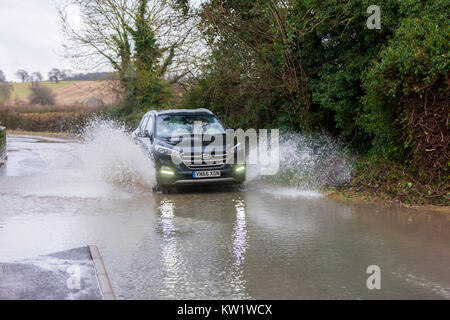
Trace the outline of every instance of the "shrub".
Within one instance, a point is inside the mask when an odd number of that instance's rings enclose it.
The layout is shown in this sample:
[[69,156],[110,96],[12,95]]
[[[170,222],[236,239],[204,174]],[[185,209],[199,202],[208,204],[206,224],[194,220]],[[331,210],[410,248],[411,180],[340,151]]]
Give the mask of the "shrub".
[[48,105],[54,105],[54,97],[51,89],[45,86],[41,85],[36,82],[37,83],[33,83],[30,89],[32,92],[30,96],[29,96],[31,104]]
[[446,5],[439,1],[434,1],[434,10],[424,11],[421,17],[404,18],[393,37],[380,53],[380,58],[369,71],[366,77],[364,86],[367,93],[363,100],[367,111],[362,119],[365,129],[375,135],[374,145],[375,151],[391,159],[410,160],[418,168],[419,172],[437,182],[448,178],[449,148],[449,133],[448,119],[450,78],[449,39],[448,10],[439,9],[439,5]]
[[13,89],[13,86],[8,83],[4,82],[3,82],[1,83],[0,84],[0,104],[4,104],[6,102],[10,99],[11,93]]
[[12,130],[19,129],[27,131],[65,132],[77,133],[80,129],[91,117],[96,115],[98,113],[91,111],[96,109],[78,110],[74,106],[70,107],[56,107],[52,110],[49,106],[43,106],[40,108],[31,106],[18,108],[8,107],[4,107],[0,108],[0,122],[3,122],[5,126]]

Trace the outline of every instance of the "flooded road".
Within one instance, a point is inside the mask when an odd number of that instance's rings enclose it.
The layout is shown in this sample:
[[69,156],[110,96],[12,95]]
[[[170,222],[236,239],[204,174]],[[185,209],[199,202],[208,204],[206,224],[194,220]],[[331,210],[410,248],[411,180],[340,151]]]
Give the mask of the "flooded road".
[[[122,138],[110,139],[110,145],[87,145],[68,140],[11,135],[8,139],[8,164],[0,170],[0,261],[9,262],[87,245],[97,245],[102,253],[115,293],[119,299],[438,299],[450,299],[450,221],[448,217],[433,216],[410,210],[373,205],[356,205],[333,201],[313,192],[250,183],[241,190],[206,190],[194,193],[166,194],[152,193],[152,167],[136,149]],[[375,264],[381,269],[381,290],[368,290],[366,268]]]

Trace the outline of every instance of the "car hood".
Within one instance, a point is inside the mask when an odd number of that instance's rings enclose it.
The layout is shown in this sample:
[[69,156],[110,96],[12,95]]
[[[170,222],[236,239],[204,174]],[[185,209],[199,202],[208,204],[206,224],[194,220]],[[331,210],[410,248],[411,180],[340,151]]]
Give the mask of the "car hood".
[[[190,135],[191,147],[192,147],[191,152],[203,152],[208,146],[213,147],[216,136],[220,136],[219,141],[220,144],[216,147],[216,151],[220,152],[220,150],[224,152],[235,145],[232,143],[227,144],[226,137],[227,137],[226,133],[221,135]],[[186,143],[181,139],[177,139],[165,138],[155,137],[155,143],[166,147],[175,149],[179,151],[183,152],[187,151]],[[185,137],[182,139],[186,139]]]

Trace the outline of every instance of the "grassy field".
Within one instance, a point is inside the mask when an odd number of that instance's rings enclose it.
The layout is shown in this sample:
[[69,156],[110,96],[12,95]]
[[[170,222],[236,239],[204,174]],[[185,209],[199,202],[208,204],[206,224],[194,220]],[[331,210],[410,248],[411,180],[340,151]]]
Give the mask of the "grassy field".
[[[102,101],[106,105],[113,105],[118,103],[121,99],[117,83],[113,81],[104,81],[61,81],[57,83],[46,81],[40,83],[40,85],[47,87],[51,90],[55,105],[70,105],[81,104],[84,100],[95,99]],[[29,105],[30,101],[28,99],[31,93],[31,83],[23,83],[16,82],[12,83],[13,88],[8,105]]]
[[[30,88],[32,83],[28,82],[24,83],[15,82],[10,84],[14,85],[13,86],[13,91],[11,95],[12,100],[13,99],[22,99],[28,97],[31,93]],[[66,85],[74,83],[78,81],[61,81],[57,83],[53,82],[45,81],[39,83],[50,88],[51,89],[55,89],[66,86]]]

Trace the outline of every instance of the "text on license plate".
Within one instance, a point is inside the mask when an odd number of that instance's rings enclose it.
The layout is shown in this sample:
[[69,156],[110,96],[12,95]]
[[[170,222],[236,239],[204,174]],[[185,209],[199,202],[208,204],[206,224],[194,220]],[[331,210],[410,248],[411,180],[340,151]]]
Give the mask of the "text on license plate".
[[193,174],[193,178],[201,178],[216,177],[220,177],[221,175],[221,171],[219,170],[216,170],[212,171],[194,171]]

